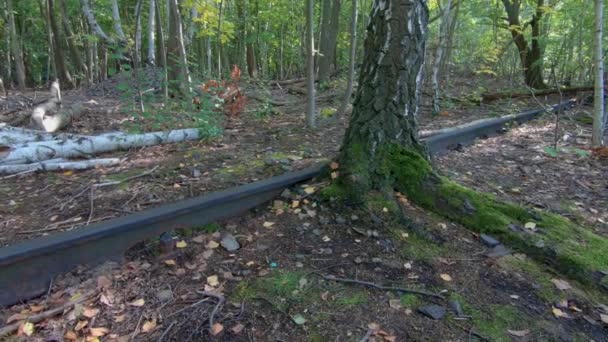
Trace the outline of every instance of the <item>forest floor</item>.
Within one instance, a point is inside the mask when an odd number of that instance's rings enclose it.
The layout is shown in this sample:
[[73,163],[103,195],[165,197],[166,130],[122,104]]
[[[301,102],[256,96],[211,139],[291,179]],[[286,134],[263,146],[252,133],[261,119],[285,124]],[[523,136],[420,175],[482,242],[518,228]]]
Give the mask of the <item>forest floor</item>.
[[[97,291],[88,302],[37,324],[32,338],[47,340],[99,335],[104,340],[165,340],[182,341],[210,339],[233,341],[358,341],[367,335],[378,341],[431,340],[607,340],[608,302],[607,297],[563,277],[526,257],[524,251],[501,252],[488,240],[405,202],[401,205],[413,222],[395,222],[389,210],[374,208],[346,208],[319,199],[314,192],[326,184],[314,183],[291,189],[271,204],[239,217],[203,227],[177,232],[178,253],[159,258],[157,241],[142,242],[128,253],[126,263],[79,269],[54,280],[48,296],[0,311],[0,321],[8,323],[58,306],[79,294]],[[261,179],[330,159],[337,153],[348,117],[335,121],[323,119],[315,132],[303,127],[304,97],[287,93],[288,86],[267,85],[268,97],[292,105],[277,107],[283,114],[271,114],[261,102],[251,99],[244,114],[227,120],[223,136],[206,141],[157,146],[111,154],[126,159],[120,167],[74,172],[30,174],[0,179],[0,246],[85,225],[189,197]],[[591,128],[588,122],[589,107],[578,106],[563,115],[558,132],[560,152],[547,152],[554,140],[554,119],[551,115],[434,160],[440,172],[472,188],[494,193],[498,198],[557,212],[581,223],[603,236],[608,234],[608,161],[586,152]],[[69,132],[90,133],[126,129],[147,124],[126,110],[113,80],[95,87],[66,93],[65,101],[83,101],[88,110],[69,128]],[[446,104],[447,110],[432,118],[425,104],[420,119],[421,130],[448,127],[482,118],[518,112],[544,103],[555,104],[559,97],[507,100],[480,106],[457,102]],[[440,293],[446,300],[328,280],[330,276]],[[482,84],[491,89],[493,80],[454,80],[452,98],[472,93]],[[322,91],[321,109],[336,107],[340,86]],[[196,291],[220,292],[227,302],[213,315],[216,299]],[[447,310],[446,316],[435,321],[419,312],[426,310]],[[91,191],[92,185],[110,180],[125,181],[120,184]],[[239,249],[228,252],[220,242],[231,243],[233,237],[239,242]],[[247,85],[245,93],[260,92],[260,85]],[[20,116],[11,115],[1,121],[15,122]],[[210,314],[217,324],[208,329]],[[455,305],[463,309],[459,314],[449,308]],[[159,123],[149,123],[148,131]],[[153,169],[152,173],[131,179]]]

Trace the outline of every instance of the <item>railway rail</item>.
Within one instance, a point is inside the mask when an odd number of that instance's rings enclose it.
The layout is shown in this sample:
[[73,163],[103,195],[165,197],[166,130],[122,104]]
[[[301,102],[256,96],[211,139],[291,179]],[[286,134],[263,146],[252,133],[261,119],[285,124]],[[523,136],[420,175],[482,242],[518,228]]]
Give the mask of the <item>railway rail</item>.
[[[149,238],[157,237],[163,233],[177,229],[198,226],[243,213],[272,199],[287,187],[310,180],[321,173],[325,165],[316,165],[302,170],[288,173],[260,181],[150,209],[141,212],[95,224],[73,231],[64,232],[19,243],[0,249],[0,306],[8,306],[40,295],[46,292],[53,277],[57,275],[71,270],[78,265],[94,265],[109,260],[120,260],[128,249],[137,243]],[[574,101],[568,101],[549,108],[535,109],[505,118],[499,118],[424,139],[429,153],[433,155],[440,155],[473,143],[476,139],[494,136],[503,133],[509,124],[527,122],[547,112],[553,112],[573,106]]]

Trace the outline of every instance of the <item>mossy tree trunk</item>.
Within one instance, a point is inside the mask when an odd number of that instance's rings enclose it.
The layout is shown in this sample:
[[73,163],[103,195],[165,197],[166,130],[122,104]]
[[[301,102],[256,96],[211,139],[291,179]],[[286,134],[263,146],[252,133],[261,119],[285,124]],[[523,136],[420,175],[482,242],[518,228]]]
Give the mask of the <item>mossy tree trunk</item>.
[[[418,141],[416,119],[423,68],[428,12],[424,0],[374,0],[365,45],[365,56],[350,124],[345,136],[339,160],[339,177],[331,186],[323,190],[325,196],[357,203],[372,203],[373,196],[379,192],[390,198],[396,191],[405,195],[411,202],[461,224],[474,231],[492,234],[508,245],[525,250],[527,254],[583,282],[598,285],[598,280],[608,268],[608,240],[557,215],[542,212],[499,201],[491,195],[475,192],[439,175],[430,164],[423,147]],[[523,227],[533,221],[539,232],[531,232]],[[608,275],[601,281],[608,284]]]
[[422,152],[423,150],[416,137],[416,117],[419,106],[419,95],[422,83],[428,15],[428,10],[423,0],[375,0],[372,7],[364,48],[365,55],[353,107],[353,113],[344,140],[340,158],[341,174],[339,181],[348,184],[348,188],[359,193],[364,193],[371,189],[385,189],[392,186],[390,176],[384,168],[384,154],[392,144]]

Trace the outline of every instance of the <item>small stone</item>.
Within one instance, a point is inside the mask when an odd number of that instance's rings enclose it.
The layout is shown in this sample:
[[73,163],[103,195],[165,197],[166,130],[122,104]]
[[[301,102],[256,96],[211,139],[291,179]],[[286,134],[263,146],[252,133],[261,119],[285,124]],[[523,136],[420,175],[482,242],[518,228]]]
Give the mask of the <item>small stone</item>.
[[298,259],[302,260],[306,258],[306,255],[302,254],[295,254],[295,257]]
[[481,241],[486,245],[489,247],[494,247],[500,244],[500,242],[491,236],[485,234],[481,234],[480,237]]
[[450,300],[448,304],[449,304],[450,309],[453,311],[456,316],[460,317],[464,315],[464,313],[461,305],[459,301],[455,300]]
[[192,170],[192,175],[194,178],[198,178],[201,177],[201,171],[195,168],[195,169]]
[[497,258],[505,256],[511,254],[511,251],[501,244],[499,244],[490,250],[487,254],[488,257],[493,258]]
[[313,234],[318,236],[321,235],[321,231],[318,229],[314,229],[312,232]]
[[375,263],[381,263],[382,261],[382,259],[377,257],[373,257],[375,258],[372,258],[372,262]]
[[289,189],[285,189],[281,194],[280,196],[283,198],[287,199],[291,199],[293,196],[290,190]]
[[225,234],[220,243],[224,249],[225,249],[230,252],[236,251],[236,250],[240,249],[240,245],[236,239],[232,234]]
[[535,247],[540,248],[544,248],[545,246],[545,242],[542,240],[537,240],[535,243]]
[[329,224],[329,219],[325,218],[327,217],[321,217],[320,215],[319,219],[319,223],[323,225],[325,225]]
[[172,299],[173,297],[173,293],[172,291],[167,289],[168,290],[162,290],[157,292],[156,295],[156,296],[160,302],[166,302]]
[[264,251],[269,249],[269,246],[261,243],[257,243],[255,247],[257,251]]
[[335,220],[336,220],[336,223],[340,224],[344,224],[346,223],[346,219],[340,216],[337,216]]
[[444,307],[437,305],[426,305],[428,306],[424,306],[417,309],[418,312],[426,316],[435,320],[440,320],[444,317],[446,313],[446,309]]
[[301,262],[296,262],[295,265],[297,268],[303,268],[304,266],[305,265]]
[[360,218],[358,216],[353,214],[352,216],[351,214],[351,219],[352,221],[356,221]]
[[355,263],[357,264],[361,264],[363,261],[363,259],[359,257],[356,257],[354,260]]

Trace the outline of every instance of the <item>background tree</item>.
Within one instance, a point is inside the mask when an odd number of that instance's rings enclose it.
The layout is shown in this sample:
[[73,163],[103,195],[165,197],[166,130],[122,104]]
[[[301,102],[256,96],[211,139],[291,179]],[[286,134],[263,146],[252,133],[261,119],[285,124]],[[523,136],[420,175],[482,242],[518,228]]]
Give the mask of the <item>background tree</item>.
[[603,0],[595,0],[594,6],[595,10],[595,45],[594,54],[595,76],[594,109],[594,115],[592,141],[593,146],[598,147],[604,145],[604,126],[605,122],[604,118],[605,112],[605,97],[604,70],[604,54],[602,41],[603,39]]
[[315,101],[315,90],[314,85],[315,81],[314,58],[314,29],[313,25],[314,11],[314,7],[313,0],[307,0],[305,7],[306,18],[307,56],[307,95],[306,118],[307,127],[314,128],[316,124]]

